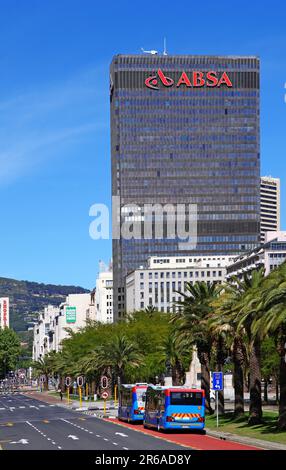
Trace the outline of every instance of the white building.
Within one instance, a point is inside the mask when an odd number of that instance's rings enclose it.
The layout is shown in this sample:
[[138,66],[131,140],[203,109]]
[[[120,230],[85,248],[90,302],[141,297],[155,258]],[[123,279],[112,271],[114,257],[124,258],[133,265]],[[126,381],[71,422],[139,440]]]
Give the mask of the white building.
[[95,295],[94,290],[92,293],[76,294],[72,294],[67,297],[65,302],[56,307],[50,305],[44,309],[44,312],[40,314],[38,322],[34,326],[33,357],[34,360],[38,360],[39,358],[52,351],[59,351],[61,348],[61,343],[68,335],[67,328],[77,331],[78,329],[86,326],[88,320],[96,320]]
[[113,323],[113,275],[112,271],[106,271],[104,272],[100,272],[96,281],[96,317],[97,321],[104,323]]
[[227,268],[227,276],[228,280],[232,276],[237,276],[242,278],[245,273],[249,273],[255,269],[263,267],[265,268],[265,275],[267,275],[274,269],[286,260],[286,231],[280,231],[278,232],[266,232],[265,237],[265,242],[264,244],[249,252],[235,258],[234,262]]
[[170,312],[175,301],[181,300],[181,296],[175,291],[184,291],[185,283],[189,282],[193,284],[197,281],[214,282],[221,283],[225,280],[226,272],[226,267],[234,260],[235,256],[193,256],[161,257],[152,257],[148,259],[148,264],[146,268],[141,267],[133,271],[126,276],[126,312],[129,313],[152,306],[163,312]]
[[271,231],[280,231],[280,178],[273,178],[270,176],[266,176],[261,178],[260,187],[260,200],[261,222],[261,242],[264,243],[265,237],[266,232]]
[[9,329],[9,297],[3,297],[1,298],[0,299],[0,328],[3,328],[8,327]]

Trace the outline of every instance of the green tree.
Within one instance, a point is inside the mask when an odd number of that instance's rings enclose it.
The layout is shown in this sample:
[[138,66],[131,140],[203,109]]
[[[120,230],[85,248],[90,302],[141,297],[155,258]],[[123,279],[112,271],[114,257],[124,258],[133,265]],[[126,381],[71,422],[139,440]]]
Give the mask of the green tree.
[[11,329],[7,328],[1,329],[0,327],[0,375],[4,378],[9,370],[15,370],[19,355],[21,350],[20,341],[16,333]]

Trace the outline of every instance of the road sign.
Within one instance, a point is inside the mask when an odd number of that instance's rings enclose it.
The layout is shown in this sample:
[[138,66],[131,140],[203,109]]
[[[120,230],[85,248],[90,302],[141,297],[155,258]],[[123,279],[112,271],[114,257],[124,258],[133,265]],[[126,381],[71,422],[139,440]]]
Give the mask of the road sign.
[[84,378],[83,376],[78,376],[77,379],[77,384],[80,388],[81,387],[83,386]]
[[40,382],[43,383],[46,381],[46,378],[43,374],[40,378]]
[[104,389],[108,388],[109,384],[109,381],[107,376],[102,376],[101,379],[101,388]]
[[103,391],[105,392],[102,392],[101,397],[103,400],[107,400],[109,396],[109,393],[107,391]]
[[212,389],[216,391],[220,391],[223,390],[223,372],[213,372],[212,375]]
[[66,377],[65,379],[65,383],[66,387],[70,387],[71,385],[71,381],[72,381],[71,377]]

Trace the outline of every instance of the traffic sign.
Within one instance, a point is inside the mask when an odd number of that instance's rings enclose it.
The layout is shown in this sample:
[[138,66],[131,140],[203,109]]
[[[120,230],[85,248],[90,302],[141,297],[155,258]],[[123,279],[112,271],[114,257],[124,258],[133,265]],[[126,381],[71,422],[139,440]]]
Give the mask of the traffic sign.
[[77,379],[77,385],[80,387],[82,387],[84,381],[84,377],[82,376],[78,376]]
[[43,374],[40,378],[40,382],[43,383],[46,381],[46,378]]
[[109,396],[109,393],[107,391],[103,391],[105,392],[102,392],[101,397],[103,400],[107,400]]
[[102,376],[101,379],[101,388],[104,389],[108,388],[109,384],[109,381],[107,376]]
[[65,379],[65,383],[66,387],[70,387],[71,385],[71,381],[72,381],[71,377],[66,377]]
[[212,375],[212,389],[216,391],[220,391],[223,390],[223,372],[213,372]]

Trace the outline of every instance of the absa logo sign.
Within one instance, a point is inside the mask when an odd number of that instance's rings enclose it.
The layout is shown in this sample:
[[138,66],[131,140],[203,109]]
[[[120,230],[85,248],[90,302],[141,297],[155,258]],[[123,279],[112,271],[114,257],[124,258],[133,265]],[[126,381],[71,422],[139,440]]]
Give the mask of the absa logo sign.
[[[176,85],[177,88],[183,85],[187,87],[201,87],[205,86],[210,87],[219,87],[225,85],[228,87],[232,87],[233,85],[227,73],[222,71],[221,75],[214,71],[205,72],[197,71],[192,71],[189,75],[183,71]],[[174,80],[171,78],[166,76],[161,69],[158,69],[157,75],[151,76],[146,79],[145,82],[146,87],[157,90],[159,89],[159,82],[166,87],[172,87],[174,84]]]

